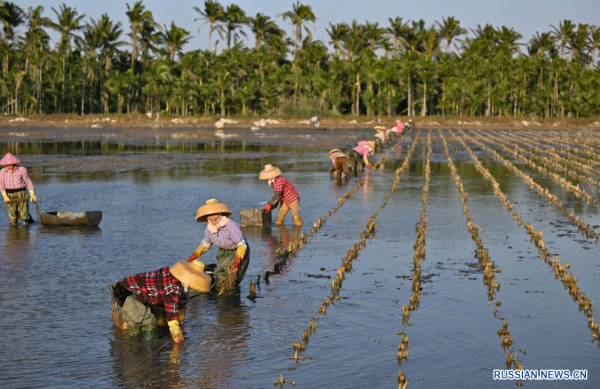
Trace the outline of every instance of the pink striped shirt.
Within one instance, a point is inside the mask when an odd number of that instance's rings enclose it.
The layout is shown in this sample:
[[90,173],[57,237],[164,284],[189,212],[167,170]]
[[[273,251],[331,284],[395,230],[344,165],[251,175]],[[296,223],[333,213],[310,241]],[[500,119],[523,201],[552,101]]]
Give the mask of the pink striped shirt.
[[33,190],[34,186],[32,181],[28,175],[26,167],[21,166],[16,166],[12,172],[5,167],[0,170],[0,190],[4,191],[6,189],[17,189],[24,188],[26,185],[29,190]]

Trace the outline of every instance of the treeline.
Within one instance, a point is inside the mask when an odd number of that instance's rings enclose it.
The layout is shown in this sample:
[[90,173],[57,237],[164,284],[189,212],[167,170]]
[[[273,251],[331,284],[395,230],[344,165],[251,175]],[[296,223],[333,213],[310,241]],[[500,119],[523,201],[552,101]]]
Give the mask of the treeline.
[[[597,59],[600,43],[600,27],[563,20],[547,32],[537,33],[524,45],[522,35],[508,27],[479,26],[467,32],[453,16],[429,26],[423,21],[405,21],[401,17],[389,18],[389,25],[352,23],[328,24],[329,46],[313,38],[315,15],[310,6],[298,2],[276,19],[261,13],[251,16],[236,4],[225,7],[215,0],[206,0],[201,6],[182,11],[193,13],[197,24],[205,24],[209,31],[207,46],[201,49],[182,51],[193,35],[174,23],[160,25],[141,0],[127,5],[127,27],[105,14],[95,18],[79,13],[76,8],[65,4],[48,12],[41,6],[22,9],[13,2],[0,1],[0,21],[3,27],[0,36],[0,112],[15,115],[67,113],[158,113],[180,115],[239,115],[320,116],[353,115],[383,116],[400,115],[418,116],[437,115],[519,117],[587,117],[600,114],[600,73]],[[58,42],[51,42],[49,31],[56,31]],[[281,28],[282,24],[291,25],[290,36]]]

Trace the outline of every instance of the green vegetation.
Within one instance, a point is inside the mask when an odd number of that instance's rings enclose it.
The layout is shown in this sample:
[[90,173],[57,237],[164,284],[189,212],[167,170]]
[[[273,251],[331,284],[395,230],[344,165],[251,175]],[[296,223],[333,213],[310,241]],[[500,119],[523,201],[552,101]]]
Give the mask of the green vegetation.
[[[204,49],[181,51],[191,38],[191,33],[172,22],[161,26],[141,0],[127,5],[127,27],[105,14],[95,19],[79,13],[75,7],[63,4],[48,18],[42,5],[24,10],[11,1],[0,1],[0,67],[0,112],[7,114],[101,113],[110,114],[158,112],[175,115],[257,115],[304,116],[315,114],[326,116],[351,115],[386,116],[398,115],[423,116],[427,115],[561,118],[566,117],[588,117],[600,114],[600,73],[597,58],[600,46],[600,27],[564,20],[547,32],[538,33],[525,44],[518,43],[523,37],[511,28],[479,25],[468,33],[453,16],[428,27],[424,21],[404,21],[401,17],[389,18],[389,25],[351,23],[329,24],[330,49],[322,42],[313,39],[315,16],[310,6],[298,3],[278,17],[292,28],[289,37],[273,18],[261,13],[251,17],[235,4],[224,7],[215,0],[206,0],[202,6],[191,9],[198,23],[209,25],[208,46]],[[53,48],[47,30],[54,30],[60,36]]]

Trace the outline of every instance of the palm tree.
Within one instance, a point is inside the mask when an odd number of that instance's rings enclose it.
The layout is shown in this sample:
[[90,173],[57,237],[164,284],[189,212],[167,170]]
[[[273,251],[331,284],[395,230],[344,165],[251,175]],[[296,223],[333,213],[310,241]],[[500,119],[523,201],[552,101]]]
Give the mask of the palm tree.
[[393,39],[393,47],[394,57],[397,57],[402,46],[406,46],[406,37],[410,31],[408,24],[403,22],[402,18],[397,17],[393,19],[391,18],[388,19],[390,25],[386,30],[389,37]]
[[131,30],[130,34],[131,40],[132,38],[131,67],[132,71],[134,71],[135,62],[138,56],[138,43],[140,38],[140,34],[146,24],[146,29],[148,28],[148,24],[153,25],[155,22],[151,11],[147,10],[143,4],[143,0],[139,0],[134,3],[133,6],[127,5],[128,12],[126,12],[130,25]]
[[446,19],[444,17],[442,23],[436,22],[439,27],[438,34],[446,41],[446,45],[445,52],[449,54],[453,39],[458,37],[467,33],[466,29],[460,27],[460,21],[451,16]]
[[565,50],[575,30],[575,24],[570,20],[565,19],[565,20],[560,22],[558,28],[552,25],[553,33],[560,42],[560,49],[561,47],[560,57],[564,59],[565,57]]
[[184,45],[190,41],[191,37],[189,31],[186,30],[175,25],[173,20],[169,28],[165,25],[163,29],[165,31],[161,35],[163,43],[167,47],[169,54],[169,58],[173,61],[176,53],[181,53],[181,49]]
[[294,46],[292,60],[295,61],[298,45],[302,38],[302,34],[303,28],[310,40],[312,40],[312,34],[309,28],[306,24],[309,22],[315,23],[316,17],[313,12],[311,7],[307,5],[303,5],[298,0],[292,7],[292,11],[288,11],[280,15],[284,20],[289,19],[294,29]]
[[341,47],[341,43],[349,32],[349,27],[346,23],[342,23],[334,24],[329,23],[331,29],[325,29],[329,35],[330,39],[329,43],[333,45],[335,51],[334,54],[337,58],[342,50]]
[[583,64],[588,64],[590,61],[590,57],[588,53],[589,49],[590,28],[588,24],[579,23],[578,27],[570,37],[569,42],[569,47],[572,56],[572,60],[576,60]]
[[86,15],[82,14],[80,15],[76,9],[66,5],[64,3],[60,5],[58,12],[54,7],[51,8],[55,15],[57,20],[49,26],[61,35],[58,48],[69,56],[71,52],[71,40],[75,35],[75,33],[83,28],[82,21]]
[[376,23],[366,22],[364,29],[365,34],[367,39],[369,43],[370,48],[375,54],[375,50],[380,47],[385,40],[385,29],[381,28],[377,22]]
[[16,37],[15,34],[15,29],[25,23],[25,14],[19,6],[12,2],[5,1],[0,4],[0,22],[3,25],[4,37],[6,41],[15,41]]
[[530,56],[537,55],[546,55],[552,58],[557,54],[556,45],[555,47],[556,40],[555,36],[549,32],[545,32],[541,34],[537,31],[535,36],[530,39],[528,46],[528,52]]
[[[246,38],[247,34],[242,30],[243,25],[247,23],[247,18],[244,10],[237,5],[231,3],[225,10],[221,19],[220,20],[224,25],[222,29],[226,35],[227,45],[228,50],[231,50],[231,41],[233,37],[234,45],[240,39],[240,35]],[[239,29],[239,33],[235,31]]]
[[589,66],[590,69],[596,64],[597,54],[600,49],[600,27],[596,26],[590,26],[589,45],[589,49],[592,57]]
[[220,29],[221,27],[218,22],[223,19],[224,15],[223,7],[218,1],[214,0],[205,0],[204,9],[203,10],[196,6],[192,7],[194,11],[195,11],[202,16],[193,20],[196,21],[202,19],[206,20],[203,24],[209,23],[209,31],[208,44],[207,49],[212,51],[212,35],[215,29]]
[[252,32],[255,36],[256,41],[255,44],[255,49],[259,50],[264,40],[268,40],[274,37],[280,37],[283,35],[283,31],[278,27],[276,23],[267,16],[261,13],[257,13],[255,17],[248,18],[248,22],[250,26]]

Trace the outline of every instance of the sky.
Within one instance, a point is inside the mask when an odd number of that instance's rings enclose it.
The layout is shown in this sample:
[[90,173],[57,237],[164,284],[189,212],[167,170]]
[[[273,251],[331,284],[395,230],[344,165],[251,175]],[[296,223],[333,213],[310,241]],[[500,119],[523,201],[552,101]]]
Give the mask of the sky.
[[[427,26],[434,25],[436,21],[441,22],[443,17],[453,16],[460,21],[463,28],[474,29],[479,25],[491,24],[495,27],[505,26],[513,28],[523,35],[522,43],[526,43],[537,32],[552,31],[552,25],[557,26],[563,19],[569,19],[576,23],[587,23],[600,26],[600,0],[343,0],[304,0],[300,2],[311,6],[317,20],[313,27],[313,37],[327,44],[329,40],[326,30],[330,23],[351,22],[356,19],[359,23],[376,22],[386,28],[389,24],[388,19],[398,16],[406,20],[424,20]],[[170,25],[171,21],[191,32],[194,37],[183,50],[205,49],[208,42],[208,26],[193,20],[201,16],[192,9],[193,5],[203,9],[204,0],[143,0],[146,7],[153,12],[155,20],[161,24]],[[126,15],[127,3],[133,4],[134,0],[11,0],[24,9],[41,5],[45,8],[45,16],[54,17],[51,7],[58,9],[63,2],[90,17],[97,18],[106,12],[113,19],[122,23],[124,32],[129,32]],[[239,0],[235,1],[219,0],[225,6],[235,3],[245,10],[247,15],[253,16],[260,11],[274,19],[292,37],[292,30],[288,22],[284,22],[279,15],[291,9],[295,0]],[[252,33],[246,28],[249,39],[253,42]],[[57,39],[56,35],[52,33],[52,38]],[[224,48],[222,42],[219,47]]]

